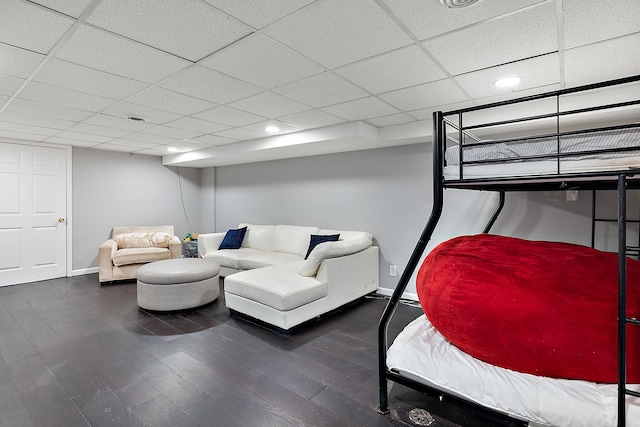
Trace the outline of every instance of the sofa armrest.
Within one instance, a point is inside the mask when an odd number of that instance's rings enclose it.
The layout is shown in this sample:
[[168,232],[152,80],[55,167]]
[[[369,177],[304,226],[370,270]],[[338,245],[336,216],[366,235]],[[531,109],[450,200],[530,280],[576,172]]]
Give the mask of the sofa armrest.
[[117,250],[117,244],[115,240],[109,239],[99,246],[99,281],[102,282],[111,281],[113,278],[113,258]]
[[359,252],[341,257],[325,259],[320,266],[315,279],[328,284],[327,299],[328,309],[331,310],[376,290],[379,288],[379,250],[377,246],[371,246]]
[[341,257],[363,251],[372,245],[372,240],[364,236],[356,238],[342,241],[330,242],[326,242],[318,244],[309,255],[299,270],[299,274],[306,276],[315,276],[322,261],[326,259]]
[[169,248],[172,260],[174,258],[181,258],[182,256],[182,242],[179,237],[174,235],[171,239],[169,243]]
[[198,234],[198,254],[200,258],[206,258],[207,254],[218,250],[219,247],[222,242],[226,232],[219,232],[221,233],[216,233]]

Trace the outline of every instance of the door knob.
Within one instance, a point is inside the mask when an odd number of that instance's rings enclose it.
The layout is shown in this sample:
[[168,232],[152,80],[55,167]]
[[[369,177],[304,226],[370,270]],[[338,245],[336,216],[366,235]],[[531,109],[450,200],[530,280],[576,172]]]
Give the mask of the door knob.
[[60,217],[59,219],[58,217],[58,222],[62,223],[63,222],[65,221],[65,218]]

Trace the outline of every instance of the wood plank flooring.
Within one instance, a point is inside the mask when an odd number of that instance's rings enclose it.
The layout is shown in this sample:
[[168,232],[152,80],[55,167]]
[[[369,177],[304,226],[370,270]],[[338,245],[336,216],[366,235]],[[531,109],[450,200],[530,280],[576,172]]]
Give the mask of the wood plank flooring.
[[[224,304],[223,292],[218,300],[197,310],[174,313],[152,313],[137,308],[135,281],[99,286],[97,275],[85,275],[0,288],[0,426],[168,426],[396,426],[415,425],[408,418],[407,411],[417,406],[428,409],[436,419],[432,427],[470,426],[479,427],[486,425],[434,399],[395,383],[390,394],[391,413],[386,416],[378,414],[377,345],[377,324],[386,300],[368,297],[343,310],[301,326],[290,335],[285,336],[230,315]],[[422,312],[419,308],[401,304],[389,328],[393,335]]]

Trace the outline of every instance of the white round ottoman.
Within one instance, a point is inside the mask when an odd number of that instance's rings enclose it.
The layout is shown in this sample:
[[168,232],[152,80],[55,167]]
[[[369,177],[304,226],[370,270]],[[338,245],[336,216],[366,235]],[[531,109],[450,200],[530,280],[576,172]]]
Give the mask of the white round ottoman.
[[146,264],[138,269],[136,274],[137,282],[137,298],[138,306],[145,309],[160,311],[170,311],[198,307],[206,304],[216,299],[219,295],[219,273],[220,267],[216,261],[197,258],[176,258]]

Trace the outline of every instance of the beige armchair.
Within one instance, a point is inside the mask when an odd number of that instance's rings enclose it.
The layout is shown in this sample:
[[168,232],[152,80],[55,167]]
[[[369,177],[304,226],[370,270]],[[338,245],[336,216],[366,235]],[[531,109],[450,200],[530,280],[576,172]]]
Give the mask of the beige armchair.
[[114,227],[110,238],[99,247],[99,283],[110,282],[117,280],[135,279],[138,267],[150,262],[181,257],[182,247],[181,240],[174,234],[174,226],[134,226],[130,227]]

